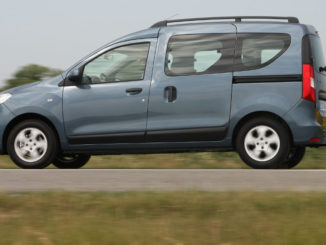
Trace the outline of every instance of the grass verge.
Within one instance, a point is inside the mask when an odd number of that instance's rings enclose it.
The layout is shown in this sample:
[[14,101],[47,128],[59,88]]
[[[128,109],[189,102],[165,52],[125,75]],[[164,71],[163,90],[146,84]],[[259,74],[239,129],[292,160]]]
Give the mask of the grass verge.
[[42,244],[47,245],[56,244],[65,245],[108,244],[113,245],[136,244],[172,244],[176,245],[187,244],[225,244],[243,245],[260,244],[266,245],[275,244],[319,244],[325,244],[326,240],[325,228],[326,224],[326,193],[221,193],[199,192],[129,193],[112,194],[108,193],[61,193],[54,192],[50,193],[19,194],[19,195],[0,194],[0,244],[25,244]]

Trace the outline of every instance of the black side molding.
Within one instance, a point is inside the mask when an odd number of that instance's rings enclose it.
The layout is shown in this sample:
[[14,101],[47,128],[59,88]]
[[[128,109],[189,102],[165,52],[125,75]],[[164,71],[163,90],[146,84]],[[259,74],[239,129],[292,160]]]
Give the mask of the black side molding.
[[262,83],[269,82],[267,83],[274,82],[295,82],[302,81],[302,75],[297,74],[295,75],[282,75],[262,76],[234,76],[233,79],[233,83]]
[[143,132],[133,132],[131,133],[117,133],[113,134],[93,135],[87,135],[69,136],[68,139],[69,144],[99,144],[120,143],[126,143],[143,142],[145,137],[145,133]]
[[116,133],[112,134],[94,135],[81,135],[69,136],[68,139],[69,144],[100,144],[123,143],[133,143],[156,142],[178,142],[201,141],[216,141],[224,139],[226,135],[227,131],[227,127],[211,127],[207,128],[201,128],[179,129],[164,130],[154,131],[148,131],[145,135],[145,132]]
[[227,131],[227,127],[211,127],[207,128],[200,128],[178,129],[167,130],[151,131],[147,131],[146,137],[146,141],[151,142],[176,142],[199,141],[216,141],[224,139],[226,135]]

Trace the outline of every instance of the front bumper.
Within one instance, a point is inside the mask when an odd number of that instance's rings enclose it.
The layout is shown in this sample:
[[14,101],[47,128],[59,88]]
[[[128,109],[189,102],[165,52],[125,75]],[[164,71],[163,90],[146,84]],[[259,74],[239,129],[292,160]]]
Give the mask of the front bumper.
[[14,116],[14,115],[4,104],[0,104],[0,154],[4,154],[4,136],[5,130],[10,122],[11,121],[13,120]]

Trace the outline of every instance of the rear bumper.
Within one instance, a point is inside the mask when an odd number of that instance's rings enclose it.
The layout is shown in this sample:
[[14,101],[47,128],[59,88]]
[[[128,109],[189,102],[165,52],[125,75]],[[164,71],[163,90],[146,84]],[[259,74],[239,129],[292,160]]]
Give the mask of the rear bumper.
[[323,130],[321,138],[320,145],[326,146],[326,130]]
[[290,111],[283,116],[289,127],[291,131],[293,137],[293,141],[294,145],[317,146],[326,144],[326,129],[324,130],[322,126],[320,121],[316,115],[318,114],[314,103],[301,99]]

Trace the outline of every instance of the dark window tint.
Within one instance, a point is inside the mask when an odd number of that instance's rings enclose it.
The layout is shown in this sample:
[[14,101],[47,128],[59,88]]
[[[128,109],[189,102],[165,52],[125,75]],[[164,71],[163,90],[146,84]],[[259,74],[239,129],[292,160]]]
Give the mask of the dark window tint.
[[101,55],[87,64],[84,69],[83,76],[83,82],[86,83],[93,83],[91,84],[110,82],[117,82],[142,80],[144,77],[148,53],[150,44],[148,43],[141,43],[121,47],[111,50]]
[[318,72],[320,67],[325,67],[326,65],[323,52],[321,41],[319,37],[314,35],[310,35],[310,40],[312,52],[314,67]]
[[194,35],[181,35],[173,36],[169,41],[167,51],[165,69],[166,74],[171,76],[190,75],[198,74],[219,73],[228,72],[232,71],[235,42],[235,34],[196,34]]
[[235,70],[246,70],[257,69],[265,66],[271,63],[281,56],[288,48],[291,42],[291,37],[287,34],[238,34],[237,48],[236,53]]

